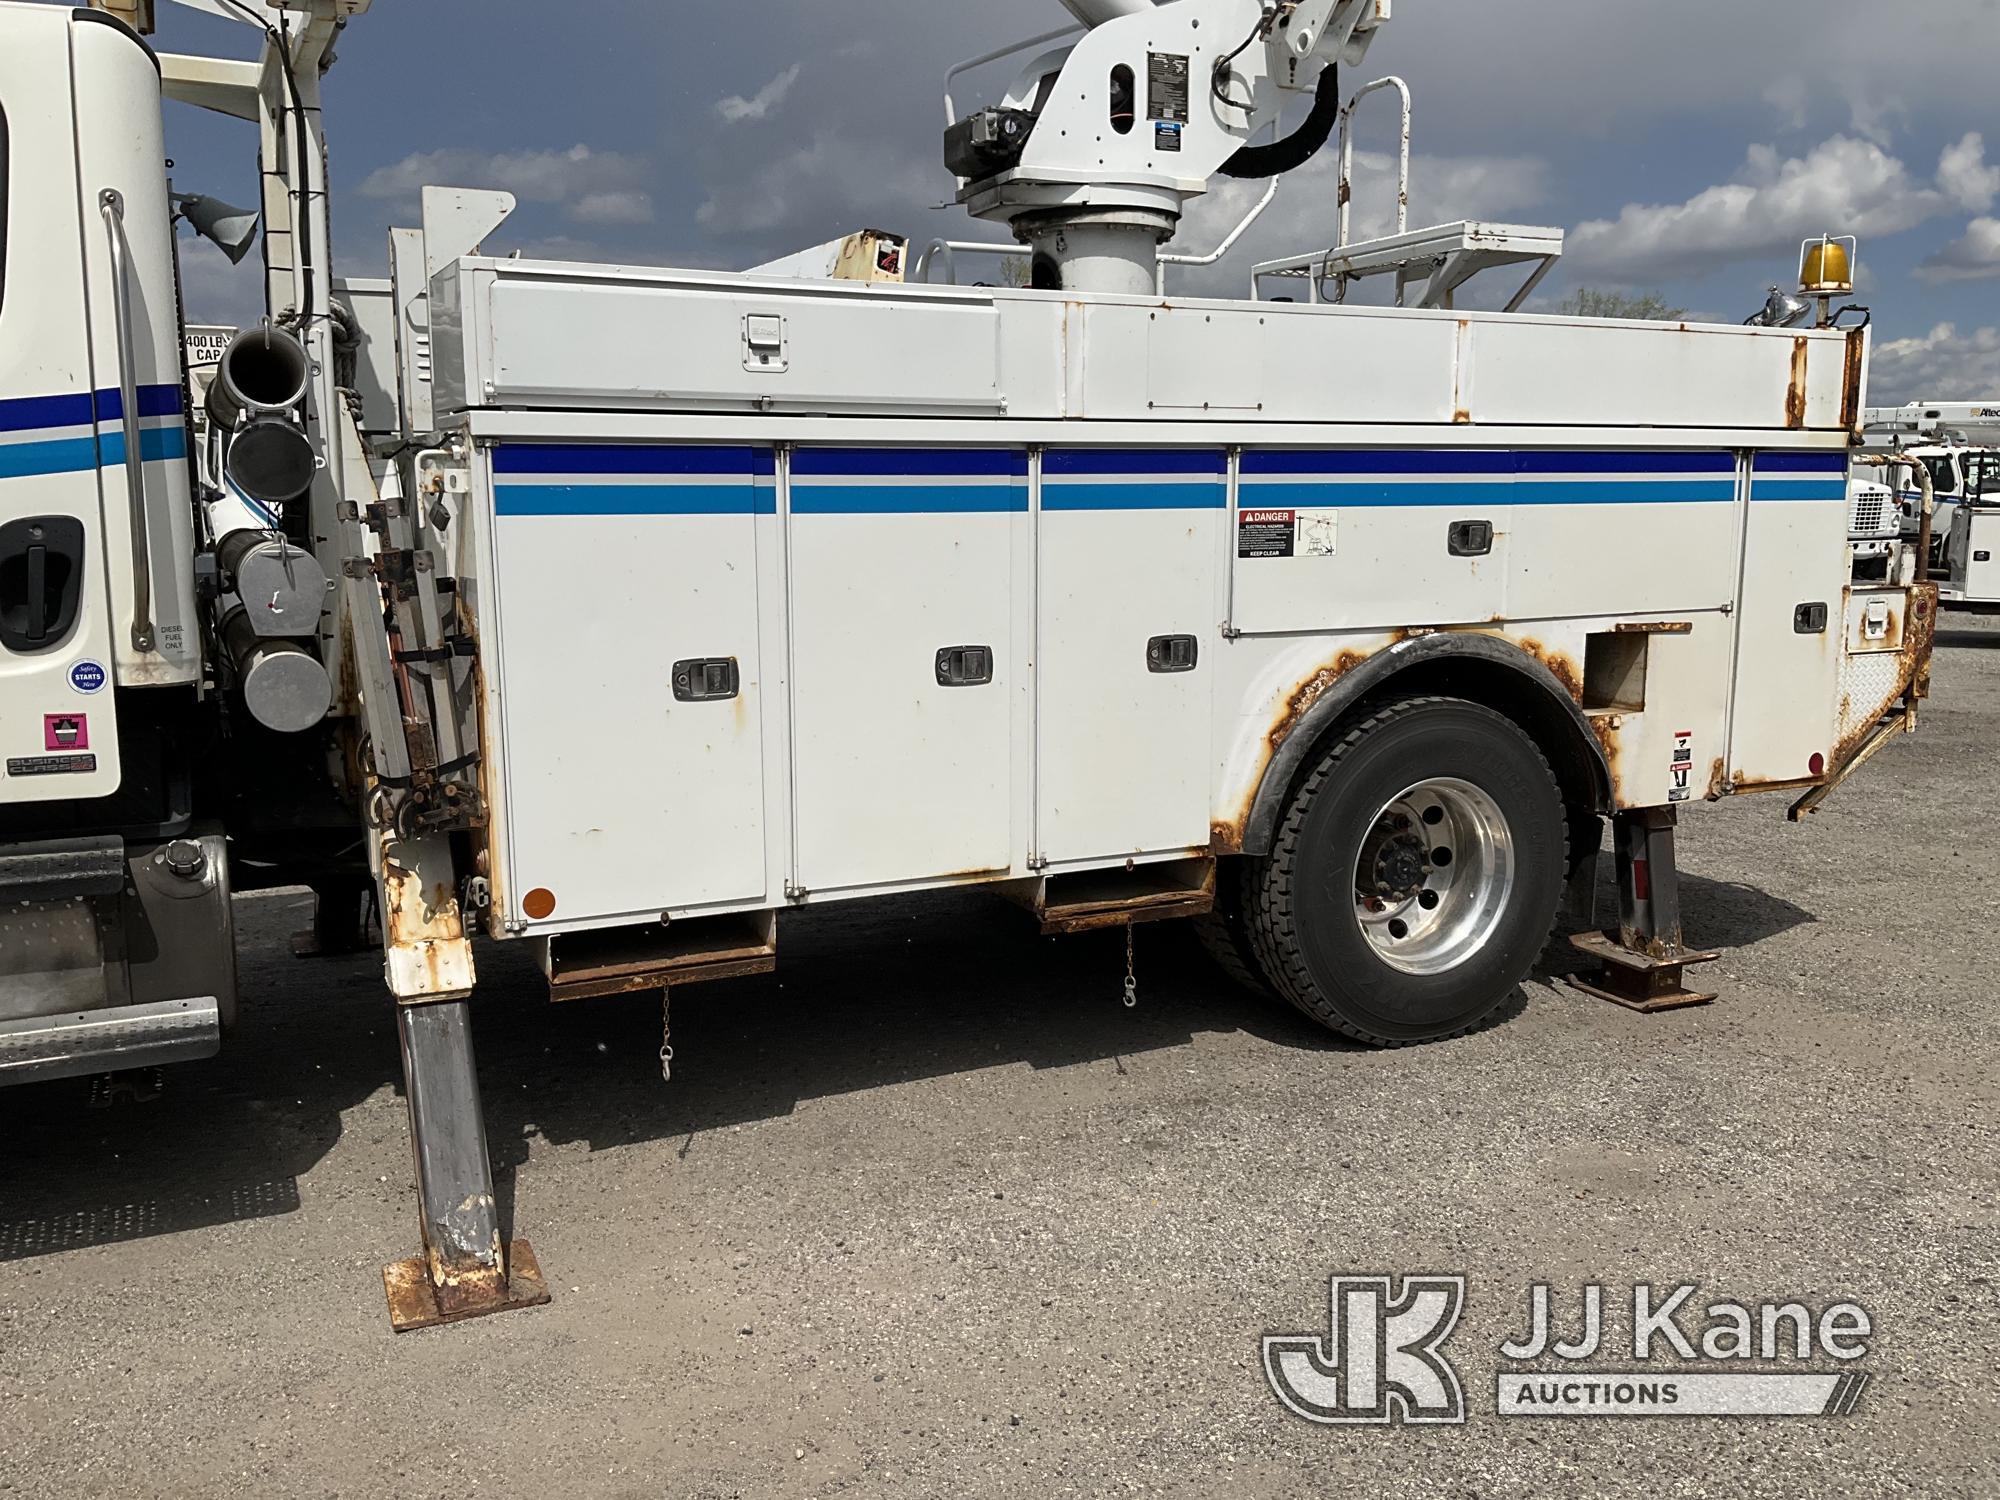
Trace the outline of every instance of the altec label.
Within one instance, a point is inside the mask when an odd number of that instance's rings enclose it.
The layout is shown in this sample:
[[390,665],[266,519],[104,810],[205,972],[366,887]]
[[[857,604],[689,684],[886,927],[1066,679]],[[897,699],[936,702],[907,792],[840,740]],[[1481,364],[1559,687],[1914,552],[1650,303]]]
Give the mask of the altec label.
[[82,660],[73,665],[68,674],[70,683],[75,691],[87,695],[99,692],[108,683],[108,673],[102,664],[93,660]]

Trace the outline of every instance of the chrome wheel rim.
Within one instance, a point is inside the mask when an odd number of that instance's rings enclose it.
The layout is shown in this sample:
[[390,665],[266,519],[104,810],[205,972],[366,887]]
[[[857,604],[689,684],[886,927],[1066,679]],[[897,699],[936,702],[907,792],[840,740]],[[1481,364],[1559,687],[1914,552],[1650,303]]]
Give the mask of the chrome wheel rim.
[[1353,900],[1360,929],[1376,955],[1392,967],[1410,974],[1436,974],[1458,966],[1486,945],[1503,916],[1516,881],[1515,845],[1506,818],[1493,798],[1474,784],[1455,778],[1433,778],[1411,785],[1383,806],[1364,836],[1353,874]]

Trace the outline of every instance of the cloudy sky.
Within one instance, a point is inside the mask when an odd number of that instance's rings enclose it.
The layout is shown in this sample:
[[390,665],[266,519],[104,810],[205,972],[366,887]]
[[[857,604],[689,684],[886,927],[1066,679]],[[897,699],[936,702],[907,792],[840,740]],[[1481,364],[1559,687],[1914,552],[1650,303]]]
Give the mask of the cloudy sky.
[[[1798,239],[1827,229],[1862,236],[1861,293],[1878,325],[1874,400],[2000,397],[2000,0],[1401,0],[1365,71],[1402,73],[1417,95],[1413,224],[1472,216],[1565,227],[1569,253],[1539,303],[1581,286],[1657,291],[1699,315],[1737,321],[1793,270]],[[940,203],[953,187],[940,162],[941,75],[953,61],[1064,22],[1056,0],[381,0],[345,34],[327,84],[337,252],[344,275],[384,274],[387,224],[416,222],[416,190],[426,182],[512,189],[522,207],[487,249],[642,263],[737,268],[867,225],[930,236],[996,237]],[[1184,292],[1239,292],[1249,259],[1325,245],[1333,227],[1331,152],[1286,180],[1272,209],[1223,268],[1169,283]],[[255,141],[247,127],[170,105],[168,127],[179,186],[253,202]],[[191,314],[230,322],[255,305],[256,286],[203,247],[188,252]],[[250,52],[255,33],[161,2],[161,50]],[[1191,212],[1175,248],[1208,250],[1259,191],[1230,184]],[[1380,220],[1394,113],[1386,98],[1359,138],[1375,176],[1358,186],[1358,214]],[[971,80],[994,94],[1008,81],[1004,64]]]

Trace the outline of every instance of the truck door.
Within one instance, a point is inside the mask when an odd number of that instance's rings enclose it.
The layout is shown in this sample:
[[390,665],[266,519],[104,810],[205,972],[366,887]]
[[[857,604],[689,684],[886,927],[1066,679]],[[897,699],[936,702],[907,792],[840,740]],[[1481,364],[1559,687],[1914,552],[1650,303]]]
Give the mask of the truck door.
[[1026,678],[1013,635],[1015,549],[1028,523],[1027,461],[1020,448],[799,448],[791,457],[788,525],[793,665],[793,731],[798,879],[809,890],[850,888],[1006,870],[1013,858],[1013,699]]
[[112,554],[101,507],[82,233],[97,222],[80,223],[69,58],[71,21],[68,8],[11,7],[6,15],[7,43],[0,46],[0,804],[94,798],[115,793],[121,778],[112,686],[116,646],[109,583],[124,554]]
[[[79,221],[100,451],[100,474],[116,672],[120,688],[192,685],[200,674],[200,635],[194,615],[193,520],[183,404],[182,351],[157,60],[143,41],[101,11],[77,10],[69,14],[74,124],[36,137],[39,150],[52,140],[74,138],[76,155],[72,215]],[[148,585],[143,600],[135,587],[138,554],[132,543],[134,506],[126,473],[128,432],[137,440]],[[124,413],[122,388],[128,380],[135,394],[137,412]],[[127,324],[129,356],[120,350],[120,308]],[[133,624],[147,626],[148,645],[134,641]]]

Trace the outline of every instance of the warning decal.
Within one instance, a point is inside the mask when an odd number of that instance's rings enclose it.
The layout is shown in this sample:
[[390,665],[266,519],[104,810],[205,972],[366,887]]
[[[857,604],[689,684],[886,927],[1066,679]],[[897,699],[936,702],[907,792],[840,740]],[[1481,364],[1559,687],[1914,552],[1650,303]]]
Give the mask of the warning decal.
[[1148,53],[1148,120],[1184,123],[1189,121],[1189,59],[1187,55]]
[[1295,555],[1296,522],[1297,512],[1291,509],[1247,509],[1240,512],[1237,553],[1238,558],[1290,557]]
[[1284,509],[1245,509],[1239,513],[1237,554],[1238,558],[1329,557],[1337,555],[1338,509],[1316,508],[1288,508]]
[[1691,800],[1690,778],[1693,766],[1692,731],[1676,731],[1670,776],[1669,801],[1675,803]]

